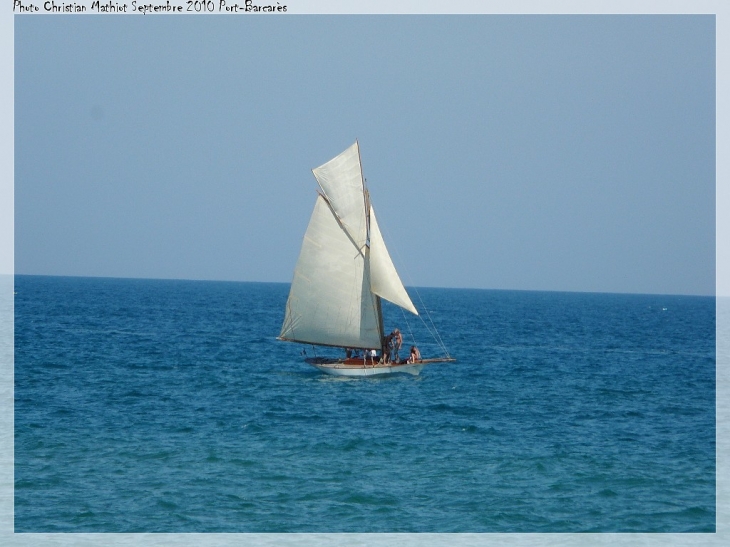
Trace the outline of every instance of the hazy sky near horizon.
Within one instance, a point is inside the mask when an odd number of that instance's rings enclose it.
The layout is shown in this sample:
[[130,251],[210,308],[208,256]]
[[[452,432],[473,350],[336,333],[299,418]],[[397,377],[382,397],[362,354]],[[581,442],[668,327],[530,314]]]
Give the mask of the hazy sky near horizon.
[[21,274],[75,275],[289,282],[315,198],[316,183],[310,171],[359,139],[364,170],[385,239],[406,285],[509,289],[696,294],[715,294],[715,20],[713,16],[307,16],[287,17],[20,17],[15,19],[15,272]]

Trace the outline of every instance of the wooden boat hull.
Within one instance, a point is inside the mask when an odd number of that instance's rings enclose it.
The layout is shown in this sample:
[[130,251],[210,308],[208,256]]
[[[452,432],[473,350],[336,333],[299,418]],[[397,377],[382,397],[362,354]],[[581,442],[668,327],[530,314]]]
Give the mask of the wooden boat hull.
[[355,377],[364,377],[379,376],[403,373],[417,376],[426,364],[452,362],[456,360],[452,358],[425,359],[412,363],[381,363],[367,359],[346,359],[342,360],[322,358],[309,358],[304,361],[325,373],[338,376]]

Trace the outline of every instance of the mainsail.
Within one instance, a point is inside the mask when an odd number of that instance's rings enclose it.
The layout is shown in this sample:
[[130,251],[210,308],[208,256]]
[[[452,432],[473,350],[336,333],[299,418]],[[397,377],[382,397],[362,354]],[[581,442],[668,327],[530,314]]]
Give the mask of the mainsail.
[[279,339],[321,345],[357,348],[381,348],[383,343],[382,321],[379,299],[381,297],[413,313],[417,313],[396,271],[383,240],[364,185],[357,141],[342,153],[313,171],[321,190],[317,198],[295,269],[284,320]]

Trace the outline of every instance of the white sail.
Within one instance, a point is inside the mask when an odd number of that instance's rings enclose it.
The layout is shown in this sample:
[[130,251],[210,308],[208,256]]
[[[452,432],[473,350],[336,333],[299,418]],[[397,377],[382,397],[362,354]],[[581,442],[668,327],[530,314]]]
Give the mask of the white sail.
[[417,315],[419,315],[404,287],[394,266],[383,239],[372,206],[370,212],[370,272],[371,292]]
[[[370,281],[366,264],[368,252],[360,250],[341,226],[325,198],[318,196],[297,263],[286,308],[285,318],[280,335],[281,339],[314,344],[356,348],[379,348],[381,344],[377,306],[370,289]],[[364,206],[361,211],[364,217]]]
[[367,230],[365,210],[364,185],[360,160],[358,142],[354,144],[337,156],[319,167],[313,169],[313,173],[336,216],[359,249],[363,250],[367,236]]

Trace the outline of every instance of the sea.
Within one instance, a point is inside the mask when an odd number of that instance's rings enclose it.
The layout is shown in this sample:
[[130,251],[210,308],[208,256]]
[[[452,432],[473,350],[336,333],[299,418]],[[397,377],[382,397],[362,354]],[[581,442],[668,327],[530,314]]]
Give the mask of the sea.
[[14,532],[134,532],[356,533],[716,532],[716,310],[714,297],[408,288],[421,316],[416,317],[385,304],[385,326],[402,330],[406,349],[415,342],[425,358],[449,353],[457,362],[426,366],[420,374],[354,379],[329,376],[303,362],[305,355],[340,355],[341,351],[278,341],[289,284],[30,276],[14,277]]

